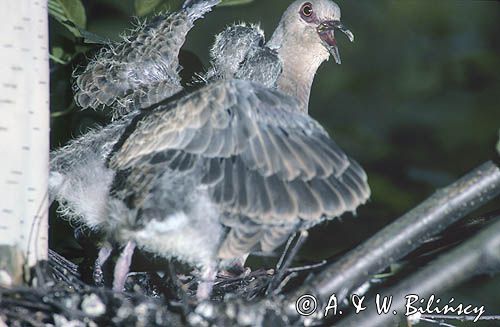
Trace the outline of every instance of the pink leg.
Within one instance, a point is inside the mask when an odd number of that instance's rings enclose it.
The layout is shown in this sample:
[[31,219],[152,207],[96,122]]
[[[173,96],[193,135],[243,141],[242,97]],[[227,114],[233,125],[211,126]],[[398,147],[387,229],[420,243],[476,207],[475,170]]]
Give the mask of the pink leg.
[[216,268],[212,266],[208,266],[210,267],[203,268],[201,278],[201,280],[198,286],[196,296],[198,301],[202,302],[200,301],[208,300],[212,291],[216,276],[217,272]]
[[99,251],[98,256],[96,260],[94,265],[93,278],[95,285],[100,286],[104,285],[103,267],[104,263],[108,260],[109,256],[111,255],[112,249],[111,245],[106,243]]
[[135,242],[129,241],[126,245],[116,263],[114,271],[113,288],[114,291],[123,291],[128,273],[129,271],[131,262],[135,247]]

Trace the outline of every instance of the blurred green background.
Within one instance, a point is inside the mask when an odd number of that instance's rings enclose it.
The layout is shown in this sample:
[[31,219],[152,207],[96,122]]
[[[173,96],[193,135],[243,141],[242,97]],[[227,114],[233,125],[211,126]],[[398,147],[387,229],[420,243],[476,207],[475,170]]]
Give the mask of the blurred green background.
[[[345,214],[341,222],[335,220],[314,229],[301,255],[310,260],[324,259],[353,246],[423,200],[438,188],[448,184],[486,160],[494,158],[500,120],[500,3],[496,1],[418,0],[383,1],[339,1],[343,21],[357,37],[353,44],[339,34],[339,43],[343,64],[338,66],[332,60],[321,67],[313,86],[309,113],[319,121],[346,152],[358,160],[367,171],[373,194],[369,203],[358,210],[356,219]],[[52,147],[56,148],[97,123],[106,123],[106,118],[96,112],[80,112],[72,106],[70,75],[74,68],[84,64],[96,46],[84,43],[55,19],[51,19],[52,85]],[[58,0],[65,12],[71,14],[79,28],[112,40],[118,40],[120,34],[133,27],[134,16],[143,16],[161,10],[178,8],[181,1],[159,0],[85,0],[81,8],[74,4],[68,8],[68,1]],[[243,5],[220,7],[198,22],[188,37],[185,49],[195,53],[207,68],[208,50],[216,34],[229,24],[240,21],[260,23],[269,38],[283,11],[292,1],[278,0],[257,0]],[[500,311],[500,281],[484,277],[471,282],[464,291],[480,303],[488,301]],[[52,246],[64,253],[68,245],[68,237],[63,233],[52,233]],[[489,284],[490,295],[480,292],[475,295],[466,292]],[[90,40],[97,40],[96,36],[83,33]],[[499,209],[498,202],[486,209]],[[194,63],[188,70],[200,69]]]

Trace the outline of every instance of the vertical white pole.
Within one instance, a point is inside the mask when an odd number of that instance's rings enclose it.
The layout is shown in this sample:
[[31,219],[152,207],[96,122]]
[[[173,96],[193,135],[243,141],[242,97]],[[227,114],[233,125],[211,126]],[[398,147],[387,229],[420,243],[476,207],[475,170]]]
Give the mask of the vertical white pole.
[[49,140],[49,83],[48,44],[48,16],[46,0],[1,0],[0,5],[0,284],[22,283],[23,269],[31,267],[38,261],[47,259],[48,208],[47,191]]

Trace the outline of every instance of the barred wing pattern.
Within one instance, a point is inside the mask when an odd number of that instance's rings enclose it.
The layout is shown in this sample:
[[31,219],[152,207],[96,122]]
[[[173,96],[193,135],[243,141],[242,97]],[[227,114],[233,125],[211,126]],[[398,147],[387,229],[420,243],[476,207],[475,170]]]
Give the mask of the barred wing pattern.
[[329,217],[336,217],[347,211],[353,211],[368,198],[370,193],[366,175],[360,166],[341,150],[318,123],[306,114],[300,112],[298,102],[293,98],[251,82],[236,80],[226,80],[212,83],[170,104],[160,105],[137,121],[135,128],[110,159],[109,165],[128,181],[122,184],[123,189],[133,193],[135,207],[141,207],[151,189],[152,180],[151,173],[160,174],[162,170],[179,171],[188,176],[195,176],[197,183],[207,189],[211,200],[220,207],[222,223],[231,229],[219,251],[219,258],[231,258],[256,250],[271,251],[285,240],[302,222],[311,225]]
[[221,0],[188,0],[180,11],[165,15],[158,16],[146,25],[141,27],[131,36],[120,43],[101,50],[93,60],[77,78],[74,86],[75,92],[75,101],[83,109],[89,108],[97,109],[107,106],[114,109],[113,115],[117,117],[133,110],[145,108],[171,96],[182,89],[179,74],[180,68],[178,56],[187,34],[194,25],[195,21],[211,10]]

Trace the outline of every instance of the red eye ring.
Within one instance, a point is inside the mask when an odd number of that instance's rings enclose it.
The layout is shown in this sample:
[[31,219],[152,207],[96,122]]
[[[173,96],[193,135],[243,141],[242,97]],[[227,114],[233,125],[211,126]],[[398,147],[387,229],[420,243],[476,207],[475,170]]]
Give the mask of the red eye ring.
[[311,3],[309,2],[302,4],[302,6],[300,12],[303,17],[311,17],[313,13],[313,8]]

